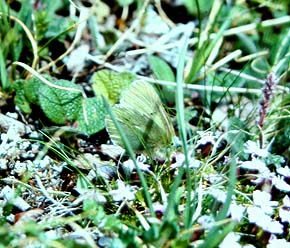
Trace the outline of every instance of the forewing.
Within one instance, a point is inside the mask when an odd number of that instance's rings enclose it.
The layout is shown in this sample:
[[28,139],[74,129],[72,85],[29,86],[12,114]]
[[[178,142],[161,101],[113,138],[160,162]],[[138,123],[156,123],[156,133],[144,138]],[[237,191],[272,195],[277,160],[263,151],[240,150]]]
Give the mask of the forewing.
[[[124,91],[121,97],[120,104],[114,106],[113,111],[131,145],[134,150],[138,151],[155,148],[163,145],[167,145],[171,143],[174,133],[172,125],[159,97],[153,86],[148,83],[140,81],[132,83],[128,89]],[[106,125],[111,138],[113,142],[123,147],[123,145],[121,137],[111,119],[107,116],[106,121]]]
[[[115,116],[117,120],[120,125],[122,130],[129,141],[131,146],[134,151],[139,151],[143,150],[143,147],[142,142],[143,144],[142,138],[141,138],[144,132],[142,128],[142,125],[139,125],[140,122],[145,123],[145,120],[140,117],[136,111],[129,109],[124,108],[119,105],[115,105],[112,109]],[[106,126],[111,139],[114,143],[120,146],[124,147],[124,145],[120,134],[115,125],[109,115],[106,118]]]
[[[166,139],[165,143],[170,143],[174,133],[173,127],[168,115],[165,110],[163,106],[159,96],[156,91],[152,85],[146,82],[140,81],[136,81],[130,85],[129,89],[125,91],[121,99],[120,103],[123,107],[128,108],[137,109],[139,113],[143,115],[147,118],[149,123],[153,121],[153,125],[148,126],[152,126],[153,130],[156,130],[155,134],[156,140],[160,140],[160,136],[158,133],[162,134],[162,139]],[[151,138],[154,140],[154,137]]]

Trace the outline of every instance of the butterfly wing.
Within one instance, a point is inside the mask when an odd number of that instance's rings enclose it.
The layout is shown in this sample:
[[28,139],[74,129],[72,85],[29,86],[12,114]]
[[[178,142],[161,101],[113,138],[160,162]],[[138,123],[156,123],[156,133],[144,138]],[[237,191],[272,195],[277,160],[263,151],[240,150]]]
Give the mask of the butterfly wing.
[[162,140],[164,140],[166,144],[170,143],[174,134],[172,124],[163,106],[159,96],[152,85],[146,82],[142,81],[137,81],[132,84],[127,91],[124,91],[121,100],[120,105],[125,108],[132,109],[136,110],[148,120],[146,121],[148,128],[144,130],[149,131],[149,127],[153,130],[152,135],[149,135],[149,138],[155,139],[160,141],[160,137],[158,133],[162,136]]
[[[154,148],[164,145],[167,145],[171,143],[174,132],[172,125],[159,97],[153,86],[148,83],[141,81],[133,82],[128,89],[124,91],[121,97],[120,104],[114,106],[113,111],[123,130],[126,136],[129,140],[133,149],[137,151]],[[107,118],[106,122],[107,124],[107,128],[113,141],[117,144],[122,146],[122,141],[120,136],[110,118]]]
[[[139,151],[144,150],[144,145],[141,144],[144,143],[144,142],[142,138],[143,133],[142,126],[139,125],[140,122],[145,123],[146,119],[139,116],[138,112],[134,110],[126,108],[124,108],[120,105],[115,105],[112,109],[115,116],[123,131],[125,135],[129,141],[131,146],[134,151]],[[108,115],[106,118],[106,126],[108,131],[110,135],[111,140],[116,144],[120,146],[123,146],[123,142],[118,130],[117,129],[112,120]]]

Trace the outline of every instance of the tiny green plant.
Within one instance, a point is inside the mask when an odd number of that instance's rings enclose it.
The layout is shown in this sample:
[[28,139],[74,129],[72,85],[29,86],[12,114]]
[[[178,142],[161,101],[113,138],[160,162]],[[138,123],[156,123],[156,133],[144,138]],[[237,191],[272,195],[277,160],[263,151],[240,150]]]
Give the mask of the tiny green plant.
[[1,0],[0,5],[0,60],[1,82],[1,88],[7,92],[11,92],[12,88],[12,82],[19,78],[19,71],[14,67],[11,68],[10,73],[7,73],[8,69],[14,61],[22,61],[23,63],[32,64],[32,68],[36,68],[40,58],[47,58],[49,51],[48,49],[54,41],[56,44],[66,34],[73,29],[72,26],[72,19],[58,15],[56,12],[67,6],[67,2],[58,0],[53,2],[49,1],[43,1],[34,5],[31,5],[30,1],[15,1],[16,6],[19,5],[19,9],[10,6],[14,5],[7,1]]
[[[3,121],[0,117],[0,222],[0,247],[101,247],[216,248],[289,247],[290,199],[290,168],[290,101],[289,90],[290,32],[287,28],[290,22],[286,0],[272,1],[253,0],[249,1],[196,0],[172,1],[151,0],[85,1],[36,1],[24,0],[0,1],[0,60],[1,98],[3,89],[6,99],[0,101],[2,115],[9,119],[18,118],[2,132]],[[71,71],[65,58],[79,45],[87,45],[89,53],[82,54],[82,68],[77,72]],[[17,133],[14,122],[32,127],[24,137]],[[18,199],[26,200],[32,208],[19,211]],[[61,138],[64,129],[75,134],[64,144]],[[53,48],[55,43],[64,45],[65,51],[55,54]],[[60,130],[50,136],[45,132],[52,124]],[[16,190],[11,198],[4,189],[7,184]],[[77,28],[75,38],[70,37],[70,30]],[[44,123],[45,128],[39,132],[39,123]],[[182,15],[176,13],[181,7]],[[80,63],[78,57],[72,62]]]
[[107,70],[96,72],[93,78],[93,86],[96,96],[88,98],[84,95],[80,86],[67,80],[53,78],[48,75],[41,75],[35,72],[35,76],[27,80],[16,80],[13,85],[16,94],[14,100],[16,105],[26,114],[31,114],[32,110],[32,105],[36,105],[40,106],[45,115],[53,124],[64,125],[70,124],[73,130],[75,126],[76,131],[82,134],[89,135],[96,133],[105,128],[105,117],[107,113],[101,95],[106,98],[112,103],[116,102],[120,97],[121,92],[134,80],[134,76],[129,73],[115,73]]
[[30,104],[39,105],[47,118],[53,123],[63,125],[70,123],[75,123],[77,127],[77,132],[89,135],[98,132],[104,128],[104,118],[106,114],[102,100],[96,97],[92,98],[84,98],[80,87],[66,80],[57,80],[50,77],[46,76],[47,79],[53,82],[51,86],[44,83],[39,79],[34,77],[28,80],[19,80],[14,83],[14,88],[16,92],[15,103],[22,111],[29,114],[32,110]]

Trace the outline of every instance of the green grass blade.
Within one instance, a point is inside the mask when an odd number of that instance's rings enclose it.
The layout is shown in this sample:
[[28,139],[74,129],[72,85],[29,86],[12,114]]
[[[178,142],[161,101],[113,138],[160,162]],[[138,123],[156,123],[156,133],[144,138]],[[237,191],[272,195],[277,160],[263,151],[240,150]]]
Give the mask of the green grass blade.
[[[237,223],[233,221],[226,225],[218,226],[213,227],[206,237],[204,243],[198,248],[210,248],[217,247],[222,241],[229,232],[231,232]],[[236,163],[234,159],[234,157],[231,161],[230,165],[229,178],[228,188],[226,200],[222,208],[216,217],[216,222],[224,220],[227,216],[228,212],[231,202],[234,191],[236,180]]]
[[[178,124],[179,132],[186,160],[185,162],[188,168],[181,167],[179,170],[177,177],[175,178],[168,197],[168,204],[164,216],[163,224],[161,229],[166,230],[168,234],[177,230],[173,229],[177,226],[173,224],[178,220],[176,209],[178,204],[179,199],[176,198],[176,193],[183,177],[184,173],[190,174],[189,173],[188,165],[189,166],[185,127],[184,112],[183,84],[183,76],[185,60],[185,57],[188,45],[188,37],[186,36],[181,44],[182,44],[178,66],[177,73],[177,79],[176,102],[177,120]],[[191,203],[191,180],[189,174],[187,177],[187,204],[185,214],[184,213],[185,224],[187,227],[191,224],[191,220],[192,212],[190,207]],[[161,245],[162,242],[158,244]]]
[[186,79],[186,83],[190,83],[194,82],[198,75],[198,73],[208,58],[211,52],[219,41],[219,40],[223,38],[223,34],[225,30],[229,27],[231,20],[230,16],[226,21],[225,21],[214,39],[210,41],[209,39],[205,41],[203,45],[197,50],[196,54],[193,58],[193,61],[191,66],[190,71]]
[[227,224],[223,224],[222,226],[217,226],[213,228],[207,236],[205,240],[198,248],[216,248],[223,240],[234,228],[236,226],[236,222],[231,222]]
[[[165,211],[161,229],[167,233],[161,232],[163,233],[155,244],[156,247],[160,247],[164,245],[164,244],[172,233],[176,232],[177,225],[178,219],[178,214],[176,210],[179,203],[179,199],[176,195],[176,193],[182,180],[183,176],[186,170],[183,166],[179,170],[178,174],[175,178],[173,184],[170,189],[170,193],[169,193],[167,206]],[[178,67],[177,74],[177,81],[176,100],[176,104],[177,118],[179,130],[185,154],[187,154],[187,150],[186,137],[184,116],[183,81],[183,76],[185,57],[187,49],[188,41],[188,37],[185,37],[183,42],[181,42],[181,49]],[[188,159],[186,155],[186,163],[188,166]],[[191,202],[189,197],[189,204]],[[186,213],[186,218],[188,219],[187,214]]]
[[217,221],[221,220],[227,217],[227,215],[232,199],[232,197],[234,193],[236,181],[236,165],[235,158],[232,158],[232,159],[230,163],[229,178],[227,195],[225,203],[224,202],[223,207],[219,213],[216,218],[216,222]]
[[191,195],[192,187],[192,183],[189,166],[189,162],[186,132],[185,120],[184,107],[184,99],[183,84],[184,80],[183,75],[184,70],[186,53],[188,45],[188,37],[186,36],[184,40],[180,54],[177,70],[177,79],[176,102],[177,121],[178,125],[179,133],[185,157],[185,162],[186,168],[185,170],[187,175],[186,184],[187,195],[186,208],[184,214],[184,223],[186,228],[190,227],[192,223],[193,210],[191,206],[192,202]]
[[289,47],[290,41],[290,28],[284,35],[278,45],[278,48],[275,56],[273,65],[274,65],[273,71],[278,75],[282,74],[281,73],[280,70],[285,71],[285,69],[289,71],[290,50],[290,45]]
[[5,60],[1,44],[0,47],[0,75],[1,85],[4,91],[8,91],[10,87],[10,84],[8,78],[8,73],[7,75]]

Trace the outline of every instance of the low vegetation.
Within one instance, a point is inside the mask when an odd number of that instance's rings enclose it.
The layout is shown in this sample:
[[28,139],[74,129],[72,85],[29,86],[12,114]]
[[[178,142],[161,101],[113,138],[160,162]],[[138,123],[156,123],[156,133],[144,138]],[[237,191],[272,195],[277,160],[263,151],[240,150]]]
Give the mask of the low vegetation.
[[221,1],[118,0],[114,1],[60,1],[0,0],[0,179],[0,247],[198,247],[203,248],[224,247],[290,247],[289,227],[290,217],[290,105],[289,82],[290,38],[288,1]]

